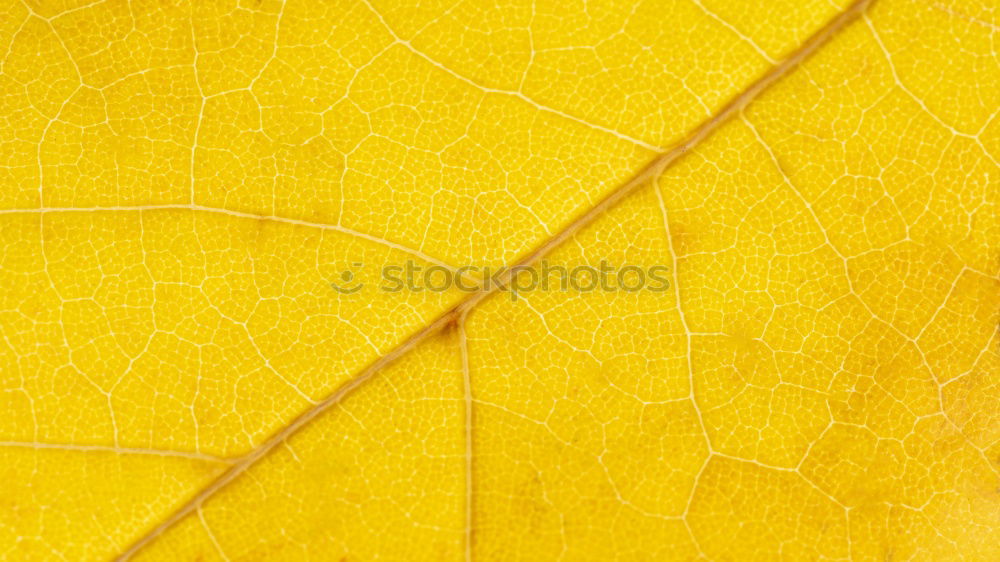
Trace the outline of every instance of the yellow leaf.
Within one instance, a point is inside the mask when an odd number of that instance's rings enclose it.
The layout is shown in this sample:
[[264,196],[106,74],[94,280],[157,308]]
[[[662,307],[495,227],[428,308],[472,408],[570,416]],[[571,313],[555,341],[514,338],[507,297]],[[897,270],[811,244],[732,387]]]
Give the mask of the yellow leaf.
[[[8,0],[0,3],[0,402],[0,557],[5,559],[268,560],[994,560],[1000,557],[1000,72],[996,8],[984,0],[460,2],[212,2]],[[607,266],[643,276],[640,288],[587,288],[576,274]],[[418,266],[417,281],[461,279],[442,290],[387,289],[387,270]],[[564,288],[546,272],[574,277]]]

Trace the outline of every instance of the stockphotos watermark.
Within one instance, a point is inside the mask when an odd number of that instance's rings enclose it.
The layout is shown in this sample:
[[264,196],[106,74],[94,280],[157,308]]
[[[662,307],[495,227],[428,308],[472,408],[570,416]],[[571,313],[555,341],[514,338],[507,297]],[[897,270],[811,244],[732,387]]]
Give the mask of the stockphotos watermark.
[[[513,302],[519,295],[536,291],[587,292],[603,291],[608,292],[662,292],[670,289],[669,268],[663,265],[644,266],[634,265],[614,266],[603,259],[598,266],[582,265],[571,267],[551,264],[544,260],[536,266],[525,265],[499,268],[468,266],[449,268],[442,265],[426,265],[409,261],[402,264],[385,265],[381,267],[377,289],[386,293],[413,292],[443,292],[455,289],[466,292],[501,290],[509,293]],[[356,273],[366,266],[362,263],[354,262],[330,283],[331,288],[342,294],[355,294],[367,286],[359,277]]]

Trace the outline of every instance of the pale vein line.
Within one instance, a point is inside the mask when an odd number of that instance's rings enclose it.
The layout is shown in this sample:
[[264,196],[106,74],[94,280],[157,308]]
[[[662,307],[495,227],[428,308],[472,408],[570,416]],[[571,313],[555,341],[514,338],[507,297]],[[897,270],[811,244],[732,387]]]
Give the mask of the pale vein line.
[[668,212],[658,183],[654,190],[661,213],[665,232],[666,240],[671,256],[671,269],[675,300],[680,320],[686,336],[687,366],[689,378],[689,398],[698,416],[699,423],[706,439],[707,452],[711,454],[713,450],[711,441],[708,436],[702,413],[698,405],[695,394],[694,373],[693,363],[691,359],[692,349],[692,334],[683,309],[679,283],[678,260],[672,240]]
[[470,295],[457,305],[443,313],[425,327],[411,335],[398,346],[363,370],[354,378],[346,382],[314,407],[304,412],[239,460],[218,478],[200,491],[157,526],[133,542],[117,559],[124,562],[192,512],[278,446],[324,412],[337,405],[348,395],[365,384],[382,369],[446,327],[455,323],[468,311],[486,298],[503,289],[505,279],[509,279],[511,272],[534,263],[581,229],[590,224],[603,212],[659,174],[709,136],[775,82],[788,73],[830,39],[836,33],[863,13],[874,0],[856,0],[853,4],[835,17],[780,63],[776,65],[725,106],[718,115],[704,122],[684,141],[671,150],[661,155],[594,207],[577,218],[561,232],[506,270],[506,277],[498,283]]
[[871,20],[866,15],[864,20],[878,46],[886,59],[891,73],[897,86],[906,96],[919,105],[924,112],[940,125],[950,131],[953,135],[970,139],[979,140],[978,134],[970,134],[959,130],[939,116],[927,106],[925,102],[909,89],[899,75],[895,66],[895,63],[890,52],[883,42],[880,34]]
[[327,410],[337,405],[347,396],[370,380],[377,372],[450,324],[454,322],[456,310],[452,309],[421,330],[412,335],[397,347],[374,362],[357,376],[343,384],[330,395],[315,406],[304,412],[249,453],[235,461],[230,468],[175,511],[159,525],[135,541],[117,560],[127,560],[145,546],[195,510],[216,493],[238,477],[271,451]]
[[105,452],[119,454],[144,455],[186,458],[225,464],[231,464],[235,461],[229,459],[200,453],[159,449],[122,447],[99,445],[89,445],[31,442],[9,441],[0,441],[0,447],[20,448],[46,450],[58,450],[82,452]]
[[708,16],[740,38],[745,43],[753,49],[762,57],[772,64],[778,62],[773,58],[750,37],[746,35],[734,26],[728,23],[714,12],[710,10],[699,0],[690,0],[695,4]]
[[996,32],[1000,31],[1000,26],[967,14],[952,9],[948,6],[939,2],[935,2],[929,5],[931,8],[944,13],[954,18],[963,20],[969,23],[986,28],[992,32]]
[[473,521],[474,508],[473,491],[473,430],[474,418],[473,409],[474,403],[472,393],[466,325],[467,311],[458,319],[458,329],[463,377],[465,426],[465,558],[466,562],[471,562],[473,557],[473,542],[474,538]]
[[197,510],[196,510],[201,524],[218,554],[227,562],[231,560],[222,548],[215,535],[205,519],[202,507],[200,505]]
[[697,415],[699,426],[705,438],[706,448],[706,457],[701,467],[693,480],[687,503],[681,517],[688,533],[699,554],[706,557],[699,541],[691,526],[688,517],[694,497],[700,482],[701,473],[705,470],[714,453],[712,444],[703,415],[696,398],[694,369],[691,357],[693,347],[692,343],[693,333],[690,328],[683,310],[679,282],[678,262],[677,253],[674,246],[667,209],[661,191],[661,186],[657,183],[653,188],[660,208],[667,244],[671,257],[671,270],[675,299],[681,324],[685,332],[687,366],[689,381],[689,394],[687,398],[691,403]]
[[552,107],[543,104],[518,91],[493,88],[483,85],[451,69],[412,45],[410,40],[401,38],[378,11],[372,6],[368,0],[361,0],[379,20],[393,38],[395,42],[403,46],[413,54],[423,59],[440,70],[469,85],[484,92],[514,97],[532,106],[538,110],[553,114],[563,118],[585,126],[611,135],[651,151],[660,152],[665,149],[616,130],[594,123]]
[[190,176],[189,203],[194,205],[196,200],[196,157],[198,150],[198,142],[204,118],[207,101],[201,82],[198,67],[200,54],[198,50],[198,41],[194,19],[194,5],[191,5],[189,17],[191,28],[191,37],[193,54],[193,58],[191,64],[195,84],[200,98],[198,115],[193,133],[190,155],[190,165],[189,172]]
[[[108,0],[98,0],[96,1],[77,6],[58,13],[48,18],[43,17],[39,14],[34,14],[35,16],[48,22],[59,18],[103,4]],[[27,2],[22,2],[23,3],[27,8]]]
[[183,210],[226,215],[243,219],[264,220],[293,225],[332,231],[359,238],[396,250],[407,253],[426,261],[446,268],[458,274],[458,267],[413,248],[362,232],[338,225],[296,219],[275,215],[261,215],[215,207],[192,204],[158,204],[154,205],[78,207],[57,207],[0,209],[0,215],[20,214],[107,212],[124,212],[174,210]]

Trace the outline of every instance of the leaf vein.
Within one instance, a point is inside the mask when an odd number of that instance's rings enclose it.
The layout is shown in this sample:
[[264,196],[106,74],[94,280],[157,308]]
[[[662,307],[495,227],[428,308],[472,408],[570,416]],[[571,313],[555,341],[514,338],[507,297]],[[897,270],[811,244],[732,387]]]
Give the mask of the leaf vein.
[[596,219],[627,196],[660,175],[671,165],[692,150],[776,82],[786,75],[826,43],[837,33],[864,13],[875,0],[856,0],[852,4],[828,22],[787,57],[768,71],[732,100],[716,115],[701,124],[684,140],[668,151],[663,153],[596,205],[585,212],[556,235],[543,243],[508,269],[496,285],[473,293],[406,339],[397,347],[371,364],[357,375],[332,392],[328,397],[290,422],[238,461],[214,481],[198,492],[157,526],[133,542],[116,560],[127,560],[188,515],[285,441],[327,410],[337,405],[348,395],[365,384],[382,369],[426,340],[462,318],[466,313],[492,294],[503,289],[511,274],[521,266],[532,265]]

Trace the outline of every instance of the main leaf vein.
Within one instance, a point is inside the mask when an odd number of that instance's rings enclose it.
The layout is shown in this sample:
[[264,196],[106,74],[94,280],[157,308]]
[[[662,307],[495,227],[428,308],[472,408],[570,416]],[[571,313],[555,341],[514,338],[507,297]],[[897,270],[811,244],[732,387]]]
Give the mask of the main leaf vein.
[[379,371],[435,334],[459,321],[466,313],[492,294],[502,290],[511,275],[519,266],[530,266],[548,254],[634,191],[655,178],[710,136],[772,85],[793,70],[846,26],[863,14],[874,0],[857,0],[828,22],[787,57],[771,68],[725,106],[720,112],[697,127],[682,142],[659,156],[597,204],[580,215],[564,229],[519,260],[499,279],[499,283],[473,293],[403,341],[399,346],[377,360],[334,391],[326,398],[296,418],[235,463],[224,473],[196,494],[158,525],[132,543],[116,560],[126,561],[201,506],[205,502],[322,413],[339,404],[347,396],[373,378]]

